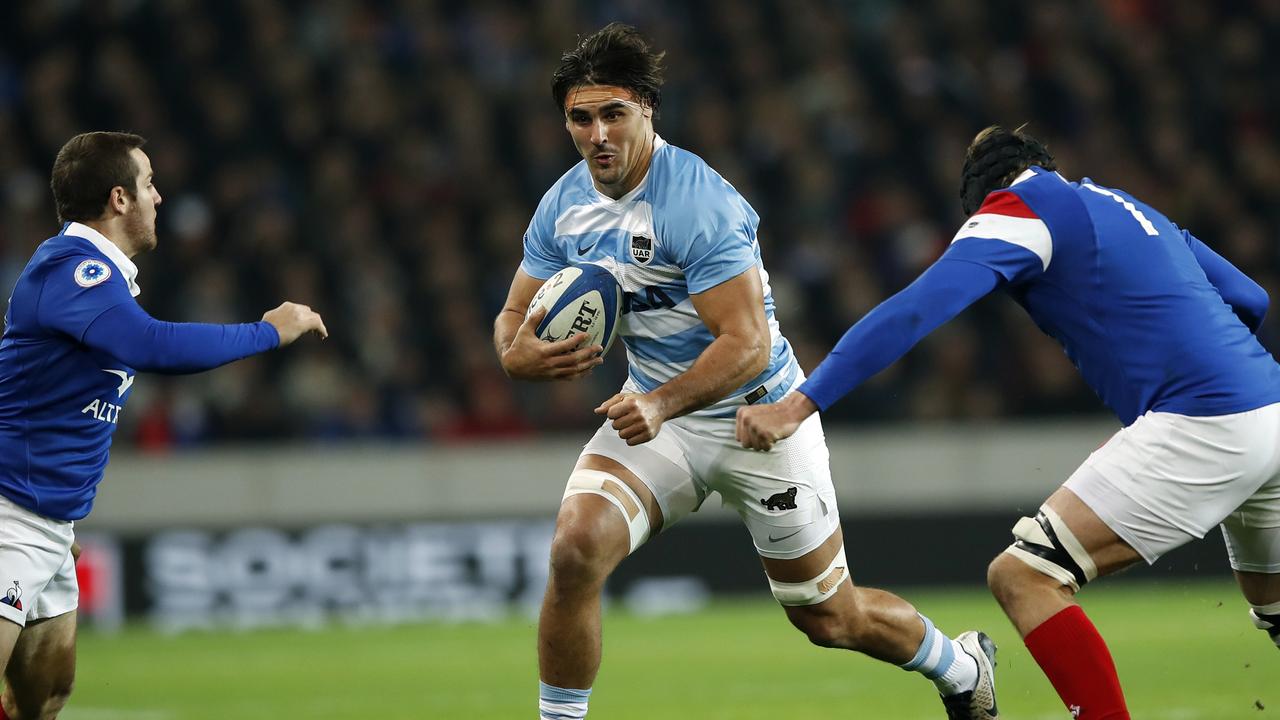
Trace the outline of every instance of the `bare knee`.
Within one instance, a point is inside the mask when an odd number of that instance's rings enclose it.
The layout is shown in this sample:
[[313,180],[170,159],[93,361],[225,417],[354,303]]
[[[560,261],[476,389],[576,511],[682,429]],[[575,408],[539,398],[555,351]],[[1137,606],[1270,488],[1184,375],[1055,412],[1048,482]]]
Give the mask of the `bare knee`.
[[550,562],[551,580],[562,589],[602,584],[607,577],[626,554],[626,539],[601,527],[604,523],[588,521],[560,523],[551,544]]
[[1015,602],[1018,597],[1026,593],[1053,592],[1071,595],[1071,591],[1056,580],[1036,570],[1017,558],[1007,553],[1000,553],[989,565],[987,575],[987,584],[997,602],[1006,607]]

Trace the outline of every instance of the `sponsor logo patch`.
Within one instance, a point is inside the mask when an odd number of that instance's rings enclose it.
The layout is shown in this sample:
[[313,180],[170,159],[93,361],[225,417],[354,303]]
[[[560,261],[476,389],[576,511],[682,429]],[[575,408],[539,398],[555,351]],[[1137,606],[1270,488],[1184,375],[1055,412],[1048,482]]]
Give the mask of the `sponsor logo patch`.
[[18,580],[14,580],[14,587],[7,589],[3,598],[0,598],[0,602],[11,606],[18,610],[24,610],[20,599],[22,592]]
[[77,266],[74,275],[76,283],[82,287],[93,287],[107,280],[111,276],[111,271],[108,265],[101,261],[93,259],[86,259]]

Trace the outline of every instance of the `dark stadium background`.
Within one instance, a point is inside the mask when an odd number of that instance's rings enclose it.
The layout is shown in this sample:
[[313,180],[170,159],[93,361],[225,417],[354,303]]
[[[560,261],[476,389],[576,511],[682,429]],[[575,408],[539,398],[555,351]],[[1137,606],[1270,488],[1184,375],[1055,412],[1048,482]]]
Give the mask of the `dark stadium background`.
[[[252,321],[285,298],[310,304],[324,314],[332,337],[192,378],[143,377],[122,419],[97,527],[102,559],[133,611],[152,607],[156,590],[148,563],[158,535],[193,528],[215,543],[239,531],[256,503],[197,518],[177,474],[169,521],[140,520],[109,500],[141,470],[192,457],[215,477],[223,450],[313,454],[392,445],[434,462],[438,448],[484,456],[494,447],[584,440],[597,422],[589,410],[618,385],[626,365],[620,349],[588,382],[531,386],[508,382],[492,354],[491,325],[521,254],[520,238],[541,193],[576,160],[549,91],[549,69],[578,36],[617,18],[634,23],[667,51],[667,81],[656,128],[667,140],[702,155],[760,211],[762,245],[783,329],[809,369],[853,321],[908,282],[943,250],[959,221],[958,174],[965,144],[986,123],[1024,124],[1053,149],[1065,174],[1128,189],[1188,228],[1278,295],[1280,2],[1051,1],[644,2],[425,2],[124,0],[115,2],[19,2],[0,25],[0,284],[9,288],[36,245],[58,229],[46,181],[56,149],[72,134],[95,128],[145,134],[164,203],[159,212],[160,249],[140,259],[143,307],[161,320]],[[834,441],[867,430],[911,433],[915,428],[1032,427],[1064,420],[1114,425],[1058,349],[1003,297],[983,301],[825,416]],[[846,502],[857,578],[887,583],[981,583],[983,567],[1024,507],[860,510]],[[681,562],[679,573],[704,574],[712,590],[763,589],[745,533],[724,519],[677,529],[623,567],[620,584]],[[485,522],[551,515],[554,489],[543,504],[490,517],[483,506],[404,502],[396,512],[328,509],[312,518],[254,517],[252,522],[295,539],[318,522]],[[1224,572],[1217,535],[1173,559],[1180,572]],[[270,558],[244,561],[250,580],[270,575]],[[1274,349],[1280,314],[1273,311],[1261,336]],[[460,550],[449,561],[475,570],[477,560]],[[704,557],[729,558],[706,570]]]

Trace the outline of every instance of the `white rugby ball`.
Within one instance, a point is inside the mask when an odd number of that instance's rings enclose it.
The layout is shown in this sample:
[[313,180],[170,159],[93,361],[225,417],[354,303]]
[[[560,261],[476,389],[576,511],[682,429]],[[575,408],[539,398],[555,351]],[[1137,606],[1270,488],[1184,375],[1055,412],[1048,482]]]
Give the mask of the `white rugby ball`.
[[601,345],[606,353],[616,336],[622,307],[622,288],[610,272],[599,265],[584,263],[566,267],[545,281],[530,303],[528,315],[545,306],[548,311],[536,329],[537,337],[548,342],[560,341],[580,332],[588,333],[588,344]]

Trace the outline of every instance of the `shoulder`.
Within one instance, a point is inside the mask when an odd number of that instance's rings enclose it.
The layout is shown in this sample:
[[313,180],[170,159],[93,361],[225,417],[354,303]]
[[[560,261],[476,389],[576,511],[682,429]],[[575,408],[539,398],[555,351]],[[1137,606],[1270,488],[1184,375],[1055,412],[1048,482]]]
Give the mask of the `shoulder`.
[[544,221],[553,221],[563,212],[572,206],[589,203],[594,200],[594,192],[592,182],[585,161],[580,161],[561,176],[544,194],[539,203],[536,213],[536,219]]
[[651,172],[653,180],[651,198],[655,212],[655,219],[662,217],[669,222],[745,221],[754,227],[759,221],[758,215],[742,195],[704,160],[696,154],[664,142],[655,151]]

